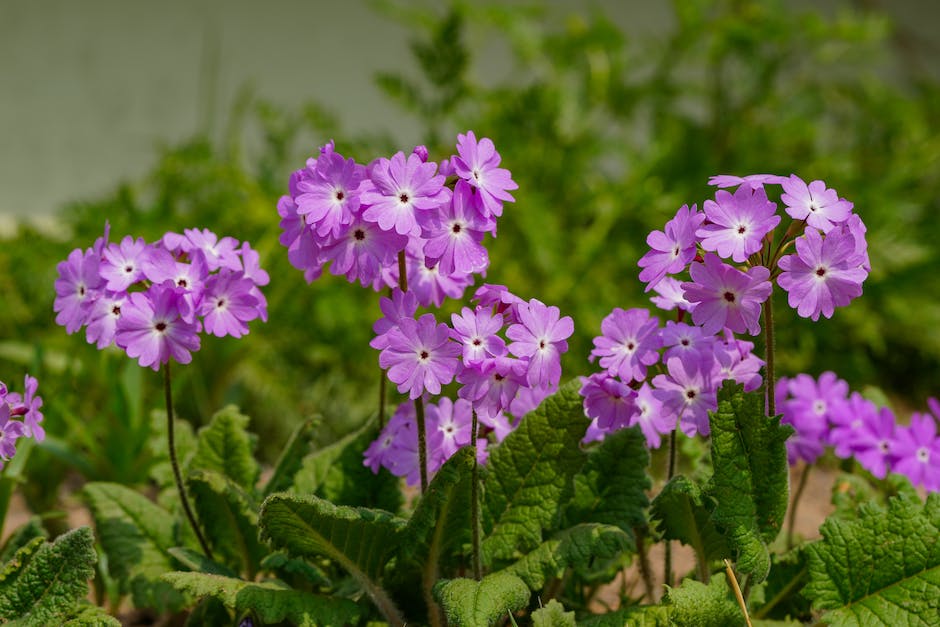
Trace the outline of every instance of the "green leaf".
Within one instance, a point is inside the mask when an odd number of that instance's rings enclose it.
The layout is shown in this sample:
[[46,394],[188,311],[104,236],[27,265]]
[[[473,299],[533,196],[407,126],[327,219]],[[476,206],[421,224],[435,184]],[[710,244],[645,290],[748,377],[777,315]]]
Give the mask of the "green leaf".
[[89,527],[82,527],[63,534],[52,543],[45,543],[39,538],[22,549],[4,568],[0,582],[0,620],[7,621],[16,620],[19,624],[38,626],[60,624],[65,617],[75,609],[79,599],[88,593],[88,580],[94,576],[94,567],[97,561],[97,555],[94,549],[94,537]]
[[488,627],[509,613],[522,609],[528,605],[530,592],[526,583],[514,575],[501,571],[486,576],[480,581],[464,578],[440,581],[434,588],[434,595],[443,606],[449,623],[463,627]]
[[273,473],[266,483],[262,492],[264,496],[280,491],[290,489],[296,474],[300,468],[304,457],[309,453],[313,437],[315,422],[311,420],[306,420],[295,429],[281,453],[275,465]]
[[718,392],[718,410],[710,413],[712,456],[714,474],[705,492],[716,501],[711,517],[733,551],[738,571],[751,575],[756,583],[766,578],[770,568],[770,558],[767,546],[778,534],[784,519],[788,503],[789,472],[785,441],[793,431],[792,427],[780,424],[780,417],[765,417],[761,392],[745,393],[742,385],[726,381]]
[[387,595],[377,582],[389,558],[396,551],[405,521],[385,511],[336,505],[312,495],[303,496],[280,493],[269,496],[262,505],[260,519],[262,538],[270,541],[275,548],[283,548],[293,555],[308,558],[324,556],[336,562],[354,577],[365,590],[390,622],[401,617]]
[[698,627],[745,627],[746,621],[732,591],[726,581],[724,573],[715,573],[707,585],[695,580],[685,579],[678,588],[667,588],[662,603],[670,608],[670,624],[679,626]]
[[235,577],[239,574],[226,566],[218,563],[210,559],[200,552],[184,547],[173,547],[167,551],[179,564],[193,572],[200,572]]
[[567,526],[582,522],[595,522],[616,525],[632,536],[634,527],[646,524],[646,508],[650,505],[645,491],[652,485],[646,471],[649,462],[649,454],[644,437],[638,428],[621,430],[609,435],[600,445],[589,453],[584,467],[574,478],[574,495],[565,512]]
[[378,435],[377,423],[373,419],[353,433],[322,449],[306,456],[294,478],[293,492],[314,494],[338,505],[373,507],[390,511],[397,511],[401,504],[401,497],[398,478],[383,470],[377,475],[363,464],[363,453]]
[[609,613],[591,616],[579,621],[580,627],[669,627],[673,625],[669,616],[669,608],[661,605],[653,606],[632,606]]
[[712,519],[706,496],[698,484],[682,475],[677,475],[670,480],[653,500],[650,512],[651,519],[657,522],[664,538],[668,540],[677,540],[686,545],[692,547],[699,559],[704,558],[707,563],[730,555],[725,538],[718,532]]
[[79,609],[70,614],[67,621],[62,623],[62,627],[121,627],[121,622],[108,614],[104,609],[86,602],[79,603]]
[[[151,413],[151,436],[148,441],[149,448],[155,460],[150,470],[150,476],[163,491],[168,494],[177,492],[168,450],[166,412],[157,410]],[[190,458],[196,449],[196,438],[191,423],[177,417],[174,421],[174,436],[176,452],[179,460],[186,460]]]
[[814,609],[829,610],[822,619],[835,625],[934,625],[940,615],[940,494],[931,493],[924,504],[919,498],[903,494],[889,501],[887,509],[871,504],[861,505],[857,520],[846,521],[830,518],[820,528],[823,539],[806,547],[811,578],[803,593],[812,600]]
[[579,447],[588,423],[584,416],[578,381],[572,381],[560,388],[558,392],[544,400],[538,408],[524,417],[520,424],[490,455],[484,495],[484,524],[485,538],[482,543],[484,562],[491,564],[498,560],[510,560],[520,552],[530,552],[542,542],[542,531],[557,528],[562,505],[570,499],[573,492],[573,477],[583,466],[586,456]]
[[253,455],[254,439],[246,429],[251,418],[240,413],[237,407],[230,405],[217,412],[212,418],[209,424],[198,431],[196,451],[189,463],[189,470],[210,470],[225,475],[248,492],[254,491],[260,468]]
[[179,591],[197,598],[210,597],[217,599],[227,608],[239,615],[251,609],[264,624],[273,624],[288,620],[300,626],[331,625],[350,625],[358,622],[362,610],[354,602],[338,597],[330,597],[292,589],[280,582],[252,582],[205,573],[173,572],[163,575],[163,579]]
[[763,596],[763,603],[755,603],[755,595],[751,596],[752,618],[758,619],[764,617],[782,619],[790,617],[810,620],[810,602],[802,592],[809,577],[805,548],[800,546],[782,555],[773,554],[770,574],[763,585],[763,590],[757,589]]
[[610,558],[630,548],[633,540],[628,534],[618,527],[593,523],[584,523],[562,531],[504,570],[519,577],[534,591],[539,591],[552,577],[560,577],[567,567],[585,565],[595,558]]
[[533,612],[531,616],[533,627],[576,627],[575,614],[573,611],[569,612],[565,612],[563,605],[553,598],[547,605]]
[[211,471],[194,471],[187,480],[187,485],[202,528],[216,558],[237,572],[245,573],[248,579],[252,579],[257,571],[260,561],[268,552],[266,548],[258,539],[258,521],[257,506],[249,495],[238,485],[227,476]]
[[134,490],[118,484],[92,482],[83,487],[83,493],[94,518],[100,542],[107,557],[111,576],[119,581],[122,593],[131,593],[135,606],[155,608],[159,610],[180,608],[183,600],[178,593],[159,578],[162,574],[175,569],[168,550],[176,545],[173,531],[177,520],[169,513],[156,505]]
[[41,518],[37,516],[32,516],[28,521],[16,529],[7,539],[0,550],[0,563],[4,563],[10,560],[18,550],[36,538],[40,538],[44,539],[48,538],[48,534],[42,524]]
[[332,586],[331,582],[321,569],[301,558],[290,558],[286,552],[278,551],[268,555],[261,561],[262,570],[275,571],[280,579],[290,582],[293,578],[299,578],[303,581],[314,586],[327,588]]

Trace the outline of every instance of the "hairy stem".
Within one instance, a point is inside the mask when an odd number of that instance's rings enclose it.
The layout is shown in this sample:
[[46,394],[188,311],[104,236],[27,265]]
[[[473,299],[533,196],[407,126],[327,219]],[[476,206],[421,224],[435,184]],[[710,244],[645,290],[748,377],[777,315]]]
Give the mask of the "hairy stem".
[[793,503],[790,510],[790,517],[788,522],[787,535],[787,550],[792,549],[794,544],[795,526],[797,518],[797,509],[799,502],[808,482],[808,478],[812,465],[806,464],[802,472],[800,480],[793,499]]
[[480,580],[482,577],[480,523],[479,482],[479,471],[477,457],[477,443],[478,421],[477,413],[474,409],[472,413],[471,436],[471,443],[473,455],[473,463],[471,481],[471,513],[472,535],[472,565],[475,579]]
[[416,418],[418,438],[418,445],[420,472],[420,478],[421,494],[426,493],[428,485],[427,462],[427,442],[424,407],[422,397],[418,397],[414,402],[416,413]]
[[655,602],[654,593],[654,586],[652,576],[652,570],[650,565],[646,548],[646,541],[648,528],[645,526],[637,526],[633,528],[635,537],[638,559],[639,570],[644,583],[646,597],[651,602]]
[[191,508],[184,486],[175,449],[174,420],[171,387],[170,365],[169,360],[164,366],[164,385],[167,421],[167,433],[168,449],[176,485],[186,517],[197,538],[204,553],[210,560],[214,559],[207,542],[201,531]]
[[[677,419],[676,427],[670,432],[667,478],[667,482],[672,479],[675,474],[677,451],[677,432],[679,428]],[[672,560],[671,541],[665,539],[664,550],[664,585],[668,586],[672,586]]]
[[724,559],[728,580],[731,585],[745,620],[748,627],[753,627],[748,613],[747,607],[736,577],[728,559]]
[[776,385],[774,356],[775,346],[774,341],[773,298],[773,290],[772,290],[763,306],[764,322],[765,354],[765,378],[764,385],[766,390],[767,408],[767,416],[773,416],[776,414],[775,400],[775,383]]

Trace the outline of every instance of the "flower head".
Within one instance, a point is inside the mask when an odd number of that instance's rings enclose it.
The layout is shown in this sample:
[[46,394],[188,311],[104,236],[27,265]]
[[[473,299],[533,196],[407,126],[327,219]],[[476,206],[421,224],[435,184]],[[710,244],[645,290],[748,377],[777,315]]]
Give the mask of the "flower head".
[[772,287],[769,281],[770,271],[762,266],[755,266],[744,272],[723,263],[715,254],[707,254],[703,263],[692,263],[690,270],[692,281],[682,284],[687,299],[696,305],[692,312],[693,321],[702,327],[706,334],[715,334],[725,327],[739,333],[747,332],[754,336],[759,334],[761,305],[770,294]]
[[427,392],[434,395],[439,394],[442,386],[452,382],[459,366],[458,357],[461,352],[460,347],[449,340],[450,330],[445,323],[438,324],[433,314],[426,314],[417,319],[403,318],[397,327],[388,331],[388,346],[380,352],[379,363],[381,367],[388,370],[389,379],[398,385],[399,393],[409,393],[410,399],[415,399]]

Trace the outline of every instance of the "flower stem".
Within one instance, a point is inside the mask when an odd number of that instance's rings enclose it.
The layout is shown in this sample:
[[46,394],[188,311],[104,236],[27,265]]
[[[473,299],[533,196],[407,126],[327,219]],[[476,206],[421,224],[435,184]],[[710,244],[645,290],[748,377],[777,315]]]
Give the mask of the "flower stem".
[[170,365],[169,360],[164,366],[164,386],[166,406],[168,450],[177,488],[186,517],[197,538],[204,553],[210,560],[214,559],[207,542],[198,525],[189,503],[182,480],[175,448],[174,421],[171,387]]
[[471,482],[471,513],[472,535],[472,564],[475,579],[480,580],[482,576],[480,536],[480,515],[479,492],[479,473],[477,453],[477,441],[478,421],[477,412],[472,410],[471,442],[473,457],[473,462]]
[[398,254],[399,285],[402,292],[407,292],[408,290],[406,260],[405,251],[401,250]]
[[[678,419],[676,426],[670,433],[669,450],[667,477],[667,482],[672,479],[675,473],[677,450],[677,432],[679,428]],[[671,541],[666,539],[664,549],[664,585],[668,586],[672,586],[672,560]]]
[[767,406],[767,415],[772,416],[776,415],[775,398],[775,363],[774,359],[775,343],[774,339],[773,298],[773,288],[763,306],[764,322],[765,352],[765,379],[764,384],[766,392]]
[[420,472],[420,477],[421,493],[425,495],[428,485],[427,462],[427,442],[424,407],[422,397],[418,397],[414,402],[416,413],[416,418],[418,438],[418,445]]
[[652,577],[652,570],[650,566],[646,549],[646,541],[648,529],[645,525],[633,527],[635,538],[638,557],[639,570],[645,586],[645,595],[651,603],[655,602],[654,593],[654,587]]
[[787,532],[787,550],[793,549],[797,507],[808,482],[808,478],[812,465],[806,464],[804,468],[797,488],[794,494],[793,503],[790,510],[790,515]]

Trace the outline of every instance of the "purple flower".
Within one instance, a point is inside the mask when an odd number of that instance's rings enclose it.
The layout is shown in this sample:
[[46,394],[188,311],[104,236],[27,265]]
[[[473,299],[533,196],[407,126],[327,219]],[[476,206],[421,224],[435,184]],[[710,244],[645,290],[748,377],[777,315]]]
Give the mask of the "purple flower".
[[678,211],[674,218],[666,223],[664,231],[652,231],[645,240],[651,249],[639,260],[638,265],[643,269],[639,276],[640,280],[647,283],[646,292],[651,289],[668,274],[674,274],[683,270],[696,256],[696,231],[705,219],[705,214],[698,212],[695,204],[690,208],[684,204]]
[[867,470],[881,480],[887,475],[887,467],[896,444],[895,437],[895,431],[896,419],[891,410],[885,407],[880,409],[878,413],[871,417],[872,419],[863,423],[856,431],[852,443],[853,454],[858,462]]
[[191,251],[191,263],[176,260],[171,253],[163,249],[154,249],[143,265],[143,272],[147,279],[156,285],[169,281],[183,293],[190,309],[194,312],[198,307],[201,300],[205,282],[209,274],[208,266],[205,255],[199,248]]
[[36,394],[38,387],[38,382],[36,378],[27,374],[25,376],[23,401],[24,411],[23,417],[25,426],[24,433],[27,437],[32,437],[38,442],[42,442],[45,437],[45,431],[40,425],[44,418],[43,414],[40,410],[43,405],[43,399]]
[[117,322],[120,317],[122,308],[128,296],[125,292],[110,292],[106,291],[95,300],[87,320],[86,339],[89,343],[95,344],[98,349],[103,349],[113,344],[115,335]]
[[677,309],[684,311],[690,311],[694,308],[693,304],[686,300],[684,292],[681,286],[681,282],[667,275],[654,285],[653,289],[658,295],[650,298],[651,302],[659,308],[666,311]]
[[754,266],[745,273],[724,263],[714,254],[707,254],[703,263],[693,263],[690,268],[692,282],[686,282],[682,284],[687,299],[696,305],[692,312],[693,321],[702,327],[705,334],[715,334],[725,326],[737,333],[747,332],[754,336],[759,334],[761,305],[770,295],[772,286],[768,279],[771,272],[764,266]]
[[473,131],[469,131],[465,134],[458,134],[457,152],[459,156],[452,157],[451,162],[456,174],[478,190],[478,198],[486,216],[490,215],[501,216],[503,201],[514,202],[514,197],[507,192],[519,187],[512,179],[509,170],[498,167],[501,158],[492,141],[485,137],[477,141]]
[[[207,267],[210,272],[223,268],[227,268],[234,271],[241,271],[241,263],[238,256],[238,240],[227,236],[219,239],[217,235],[208,229],[184,229],[185,239],[182,243],[182,251],[191,255],[196,250],[202,251]],[[163,242],[166,242],[166,235]]]
[[507,329],[506,336],[513,341],[508,348],[513,355],[529,359],[527,374],[527,381],[531,387],[555,387],[560,380],[561,372],[560,355],[567,351],[568,346],[565,340],[572,335],[575,326],[570,316],[560,317],[560,310],[553,306],[548,306],[536,299],[532,299],[526,304],[517,305],[517,314],[520,320],[520,324],[514,324]]
[[779,262],[779,266],[783,271],[778,278],[779,285],[788,292],[788,302],[800,316],[819,320],[820,313],[830,319],[835,307],[847,305],[851,300],[862,293],[862,283],[868,274],[859,264],[855,249],[855,239],[847,232],[835,228],[824,238],[814,229],[807,229],[803,236],[795,240],[797,254],[784,256]]
[[388,346],[388,339],[387,335],[390,330],[397,327],[403,318],[413,318],[419,306],[413,292],[403,292],[397,288],[392,288],[392,298],[381,297],[379,305],[384,316],[374,323],[373,330],[377,336],[370,341],[370,346],[378,350],[382,350]]
[[218,337],[228,335],[238,338],[248,333],[248,322],[259,317],[258,300],[251,294],[256,285],[242,273],[224,269],[217,274],[211,276],[207,281],[198,314],[203,317],[203,323],[206,331]]
[[451,199],[451,191],[443,186],[444,176],[435,174],[438,166],[434,163],[425,163],[415,154],[409,155],[406,160],[403,152],[398,152],[390,159],[380,158],[369,167],[369,175],[374,186],[365,188],[361,195],[361,201],[366,207],[361,217],[368,222],[377,223],[384,232],[393,231],[401,235],[420,235],[420,229],[415,211],[433,211]]
[[455,402],[446,397],[441,397],[436,405],[427,405],[426,419],[427,423],[429,466],[434,473],[462,447],[470,444],[471,438],[472,416],[472,406],[467,400],[459,399]]
[[506,355],[507,351],[505,341],[497,335],[503,326],[503,317],[498,314],[493,314],[491,310],[479,308],[475,311],[464,306],[460,315],[452,314],[451,319],[453,327],[452,338],[463,346],[463,361],[465,365],[479,362],[488,357],[497,357]]
[[503,315],[506,323],[518,323],[519,319],[516,315],[516,306],[525,303],[523,299],[511,293],[506,286],[484,283],[475,291],[472,301],[477,302],[479,306],[484,307],[495,306],[495,312]]
[[670,421],[669,416],[663,411],[662,404],[656,397],[653,388],[645,381],[636,393],[635,402],[637,409],[632,418],[629,426],[639,425],[649,448],[656,449],[661,445],[661,435],[670,433],[675,427],[675,419]]
[[788,179],[782,176],[767,174],[753,174],[742,177],[733,175],[718,175],[710,177],[708,183],[719,188],[734,187],[740,185],[745,185],[755,189],[761,188],[766,184],[781,184]]
[[24,435],[25,427],[23,423],[11,419],[10,407],[5,403],[0,403],[0,456],[5,462],[13,457],[16,451],[15,446],[16,440],[20,437]]
[[521,387],[526,385],[526,375],[527,365],[525,361],[505,356],[487,358],[479,362],[465,364],[457,376],[457,381],[463,385],[458,392],[460,397],[471,401],[481,420],[492,420],[504,410],[509,410]]
[[940,491],[940,439],[937,435],[937,423],[933,416],[925,413],[914,413],[911,417],[910,425],[906,427],[898,427],[892,451],[891,471],[905,475],[915,485],[921,485],[929,491]]
[[334,242],[323,247],[321,257],[324,261],[333,260],[329,271],[335,275],[345,275],[348,281],[353,282],[357,280],[364,287],[372,283],[378,276],[383,266],[394,261],[398,251],[403,250],[407,244],[407,237],[394,232],[384,231],[375,224],[357,218]]
[[659,334],[659,320],[651,317],[647,309],[636,309],[624,310],[616,307],[601,323],[602,335],[593,339],[595,347],[591,353],[591,358],[600,357],[600,367],[606,368],[610,376],[619,376],[624,382],[645,380],[647,367],[651,366],[659,361],[659,349],[663,346]]
[[863,429],[866,424],[872,424],[877,420],[878,412],[877,406],[857,392],[852,392],[851,396],[847,399],[834,402],[827,412],[830,424],[830,430],[828,436],[829,443],[834,446],[834,453],[841,458],[846,459],[852,456],[854,443],[857,435]]
[[691,367],[711,371],[714,364],[715,345],[717,340],[714,334],[707,334],[699,327],[679,322],[667,321],[661,332],[662,345],[667,349],[662,357],[664,363],[675,357],[680,358]]
[[59,276],[55,282],[56,297],[54,303],[54,311],[57,312],[56,323],[65,327],[68,334],[74,333],[86,323],[94,297],[103,285],[99,272],[100,256],[90,249],[84,253],[80,248],[72,251],[65,262],[60,262],[57,266]]
[[130,236],[125,236],[120,244],[110,244],[103,252],[103,262],[100,267],[100,275],[106,282],[105,288],[113,292],[121,292],[126,291],[128,287],[143,277],[142,262],[147,259],[150,249],[142,238],[135,239]]
[[484,236],[484,226],[473,207],[470,188],[466,182],[458,181],[453,193],[452,203],[443,204],[438,214],[425,220],[422,230],[422,237],[426,240],[423,251],[430,265],[438,264],[440,272],[446,275],[479,273],[486,269],[489,264],[488,253],[481,243]]
[[703,207],[707,222],[696,231],[696,236],[702,238],[701,245],[704,250],[717,252],[721,258],[729,258],[738,263],[743,263],[748,257],[761,249],[765,235],[773,230],[780,221],[780,217],[775,213],[776,207],[774,203],[768,201],[766,193],[762,187],[755,189],[742,184],[733,195],[721,189],[715,194],[715,201],[706,200]]
[[438,324],[433,314],[425,314],[416,321],[409,318],[402,319],[398,327],[388,331],[388,346],[380,352],[379,362],[381,367],[388,370],[389,379],[398,385],[399,392],[404,393],[408,392],[411,399],[416,399],[426,391],[433,395],[439,394],[442,386],[452,381],[459,366],[460,347],[449,340],[450,330],[445,323]]
[[666,361],[668,374],[657,375],[652,381],[654,397],[662,403],[664,415],[680,421],[683,432],[690,437],[696,434],[707,436],[711,431],[707,412],[717,410],[717,395],[712,383],[709,371],[687,364],[679,358],[673,358]]
[[597,420],[596,425],[600,429],[610,431],[626,427],[637,410],[634,400],[637,394],[630,387],[614,378],[604,371],[590,376],[580,378],[582,385],[579,392],[582,397],[585,415]]
[[753,344],[742,340],[738,340],[726,329],[726,342],[717,342],[715,349],[715,362],[712,377],[714,381],[722,381],[730,379],[743,385],[745,391],[753,391],[759,388],[762,383],[761,368],[765,362],[752,354]]
[[360,204],[359,187],[366,174],[366,168],[351,159],[346,160],[338,153],[332,152],[319,158],[312,176],[298,182],[298,190],[300,194],[296,196],[297,213],[305,217],[305,221],[314,228],[318,236],[323,237],[330,235],[338,237],[345,226],[351,224],[359,209]]
[[806,220],[807,225],[821,230],[825,233],[829,232],[836,223],[844,222],[848,217],[853,207],[852,203],[839,198],[835,190],[827,188],[824,182],[820,180],[813,181],[808,185],[800,178],[794,174],[788,179],[781,183],[784,192],[781,196],[782,202],[787,206],[786,211],[793,218],[797,220]]
[[138,358],[139,365],[157,370],[172,357],[178,362],[185,364],[191,361],[191,352],[200,348],[197,323],[192,316],[183,288],[175,287],[168,281],[162,284],[154,284],[145,292],[135,292],[130,294],[117,323],[115,340],[117,345],[125,350],[130,358]]
[[802,459],[808,463],[813,463],[822,453],[828,441],[827,434],[831,415],[835,409],[848,400],[848,384],[830,371],[820,374],[818,382],[805,373],[788,380],[786,389],[792,397],[784,401],[779,409],[783,414],[782,423],[793,425],[797,433],[787,441],[788,453],[791,465],[798,459]]

